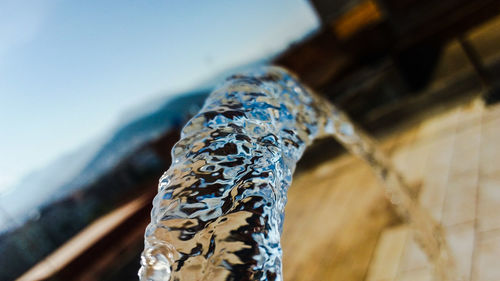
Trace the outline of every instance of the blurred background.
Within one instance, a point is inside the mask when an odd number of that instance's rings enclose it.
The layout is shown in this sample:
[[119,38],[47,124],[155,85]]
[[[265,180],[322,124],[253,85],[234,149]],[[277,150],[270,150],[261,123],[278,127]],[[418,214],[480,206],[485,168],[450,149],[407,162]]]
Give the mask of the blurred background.
[[[500,218],[494,215],[500,205],[500,166],[497,170],[500,110],[496,104],[500,97],[500,2],[493,0],[464,1],[392,0],[125,1],[0,0],[0,280],[136,280],[143,235],[159,177],[170,166],[170,151],[187,119],[199,110],[210,91],[228,74],[264,64],[277,64],[292,70],[308,85],[349,113],[355,121],[379,138],[383,147],[415,186],[422,204],[447,227],[461,257],[459,264],[466,280],[500,280],[500,270],[493,265],[500,256]],[[331,139],[316,143],[299,163],[296,180],[291,189],[283,239],[285,280],[433,280],[428,265],[411,241],[409,231],[393,213],[367,167],[348,155]]]

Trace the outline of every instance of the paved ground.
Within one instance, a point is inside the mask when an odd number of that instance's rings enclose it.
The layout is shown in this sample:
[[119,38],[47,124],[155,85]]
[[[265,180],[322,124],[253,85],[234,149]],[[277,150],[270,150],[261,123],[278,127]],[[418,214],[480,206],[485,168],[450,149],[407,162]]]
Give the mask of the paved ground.
[[[429,120],[420,125],[415,140],[401,147],[394,156],[398,166],[405,170],[407,175],[415,174],[422,177],[423,183],[419,201],[438,220],[446,227],[449,241],[456,256],[457,263],[461,276],[466,280],[489,281],[500,280],[500,268],[496,265],[500,255],[500,162],[500,106],[485,108],[478,103],[470,105],[466,105]],[[368,275],[368,280],[433,280],[430,267],[424,256],[412,240],[406,225],[401,225],[383,230]],[[417,162],[425,162],[420,172],[415,170]]]
[[[298,176],[290,191],[283,241],[285,255],[284,262],[285,280],[368,280],[373,281],[406,280],[433,280],[430,265],[423,254],[413,241],[408,227],[398,221],[384,199],[381,186],[365,164],[351,156],[345,155],[322,165],[310,172]],[[444,225],[461,274],[466,280],[483,281],[500,280],[500,267],[496,266],[500,257],[500,105],[485,108],[479,99],[470,103],[459,106],[427,119],[386,138],[382,143],[386,150],[391,151],[396,165],[413,184],[421,183],[419,202]]]
[[[419,202],[438,220],[444,225],[462,277],[468,281],[500,281],[500,202],[500,105],[485,107],[478,98],[446,109],[433,110],[404,128],[388,135],[380,142],[386,151],[390,152],[396,165],[414,185],[420,185]],[[385,200],[382,188],[368,167],[363,162],[345,154],[308,172],[296,176],[289,194],[283,238],[285,280],[340,280],[344,281],[359,280],[377,281],[406,280],[426,281],[433,280],[431,268],[424,255],[413,241],[408,227],[399,221]],[[447,46],[428,91],[435,91],[462,75],[470,75],[473,70],[458,42],[454,41]],[[488,66],[500,60],[500,17],[466,34]],[[481,88],[474,94],[479,95]]]

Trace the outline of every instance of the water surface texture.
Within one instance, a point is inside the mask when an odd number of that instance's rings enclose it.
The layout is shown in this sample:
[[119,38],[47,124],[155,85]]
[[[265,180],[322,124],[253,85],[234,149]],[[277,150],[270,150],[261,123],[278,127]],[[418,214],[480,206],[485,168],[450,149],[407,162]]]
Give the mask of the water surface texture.
[[342,112],[301,85],[296,78],[281,68],[265,67],[255,71],[231,77],[209,96],[200,112],[189,121],[182,131],[181,139],[172,150],[172,164],[168,171],[161,177],[158,192],[153,203],[152,220],[145,233],[145,249],[142,256],[140,275],[142,280],[282,280],[280,235],[282,230],[287,191],[290,185],[296,164],[309,144],[317,137],[333,136],[351,151],[368,162],[385,185],[387,193],[399,214],[417,228],[417,239],[443,276],[447,279],[446,267],[449,263],[447,248],[438,224],[417,206],[410,197],[407,185],[369,138],[353,125]]

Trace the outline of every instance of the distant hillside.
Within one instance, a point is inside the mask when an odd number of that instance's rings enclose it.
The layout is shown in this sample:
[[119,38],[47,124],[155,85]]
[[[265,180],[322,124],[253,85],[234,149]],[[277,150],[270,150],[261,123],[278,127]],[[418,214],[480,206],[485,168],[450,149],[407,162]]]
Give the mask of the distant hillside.
[[[153,141],[172,129],[181,127],[187,120],[187,116],[194,114],[199,110],[210,90],[198,90],[169,98],[154,110],[136,118],[124,124],[115,130],[108,139],[85,147],[58,159],[43,169],[32,173],[22,179],[20,183],[0,198],[0,205],[12,216],[10,222],[4,217],[0,217],[0,232],[16,223],[21,224],[29,216],[36,215],[39,207],[63,198],[76,191],[81,189],[95,181],[144,144]],[[14,217],[17,222],[12,222]]]
[[210,90],[201,90],[177,96],[167,101],[160,107],[156,110],[126,124],[117,130],[88,163],[80,173],[71,181],[61,187],[61,193],[63,194],[79,188],[83,185],[88,184],[117,164],[120,160],[127,156],[145,143],[155,140],[173,128],[181,128],[187,120],[186,116],[195,114],[201,107]]

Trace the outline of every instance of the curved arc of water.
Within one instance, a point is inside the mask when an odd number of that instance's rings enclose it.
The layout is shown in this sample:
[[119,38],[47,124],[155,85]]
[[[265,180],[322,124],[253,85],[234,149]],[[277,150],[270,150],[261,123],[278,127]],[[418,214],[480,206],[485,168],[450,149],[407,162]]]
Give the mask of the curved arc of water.
[[385,189],[398,214],[412,225],[415,230],[417,240],[434,264],[441,280],[451,280],[451,258],[442,232],[438,224],[412,200],[410,190],[401,175],[392,168],[389,160],[369,137],[353,125],[344,113],[299,83],[295,77],[282,68],[266,67],[245,74],[232,76],[209,96],[200,112],[191,119],[182,131],[180,141],[172,148],[172,165],[160,179],[157,195],[154,200],[150,223],[145,232],[145,248],[141,260],[140,280],[282,280],[280,235],[282,230],[287,193],[295,166],[306,148],[315,138],[333,136],[352,153],[365,160],[384,183]]

